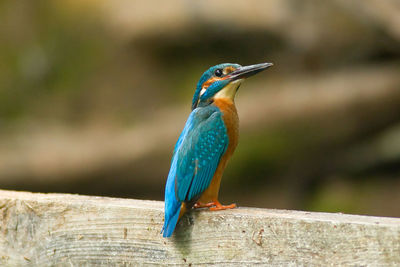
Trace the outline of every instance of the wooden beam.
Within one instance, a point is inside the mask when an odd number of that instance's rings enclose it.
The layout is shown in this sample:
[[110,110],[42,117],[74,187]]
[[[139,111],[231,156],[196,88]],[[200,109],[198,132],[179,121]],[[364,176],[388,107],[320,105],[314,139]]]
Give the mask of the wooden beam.
[[191,212],[181,220],[173,237],[168,239],[162,238],[160,232],[163,222],[163,202],[60,194],[41,194],[0,190],[0,266],[13,266],[30,265],[39,266],[124,265],[168,265],[176,264],[185,266],[232,265],[252,265],[256,264],[292,266],[298,265],[309,266],[349,265],[354,266],[400,265],[400,219],[340,214],[245,208],[216,212],[201,210]]

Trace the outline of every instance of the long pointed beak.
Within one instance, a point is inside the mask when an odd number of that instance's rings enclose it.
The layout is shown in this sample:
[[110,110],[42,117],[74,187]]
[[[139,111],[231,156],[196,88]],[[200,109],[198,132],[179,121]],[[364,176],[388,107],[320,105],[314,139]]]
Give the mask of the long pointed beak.
[[257,64],[253,65],[240,67],[238,68],[234,71],[227,75],[227,78],[231,80],[232,81],[240,79],[244,79],[254,75],[268,68],[269,67],[273,66],[273,63],[260,63],[262,64]]

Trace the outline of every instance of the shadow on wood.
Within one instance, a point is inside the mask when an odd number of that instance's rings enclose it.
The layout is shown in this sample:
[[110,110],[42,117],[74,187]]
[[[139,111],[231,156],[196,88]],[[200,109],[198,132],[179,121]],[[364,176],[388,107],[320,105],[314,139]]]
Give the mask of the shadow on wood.
[[172,237],[173,243],[181,254],[186,257],[192,253],[192,245],[191,247],[192,239],[192,234],[194,223],[195,225],[196,218],[198,215],[198,211],[194,211],[192,210],[184,215],[178,223],[174,233]]

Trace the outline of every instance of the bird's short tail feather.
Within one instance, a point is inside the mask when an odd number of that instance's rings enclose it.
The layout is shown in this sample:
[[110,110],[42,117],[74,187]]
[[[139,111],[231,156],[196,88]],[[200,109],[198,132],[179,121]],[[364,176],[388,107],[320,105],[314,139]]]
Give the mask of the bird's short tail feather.
[[[185,209],[185,205],[180,202],[176,200],[175,196],[171,196],[166,198],[165,207],[165,218],[164,225],[162,231],[163,233],[163,237],[170,237],[174,231],[178,221]],[[181,206],[183,206],[183,210],[182,208]]]
[[163,237],[170,237],[174,231],[175,228],[177,223],[180,211],[180,206],[175,213],[170,217],[165,220],[163,228]]
[[175,180],[176,174],[177,158],[173,156],[173,158],[165,189],[165,218],[164,225],[161,232],[163,232],[163,237],[170,237],[173,233],[180,216],[181,211],[184,211],[184,209],[181,209],[182,202],[179,201],[175,192]]

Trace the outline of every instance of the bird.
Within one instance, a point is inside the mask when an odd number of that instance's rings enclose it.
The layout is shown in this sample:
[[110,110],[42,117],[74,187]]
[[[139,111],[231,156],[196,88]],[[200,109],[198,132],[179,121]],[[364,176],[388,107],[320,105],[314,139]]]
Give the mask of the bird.
[[272,66],[272,63],[264,63],[246,66],[230,63],[224,63],[211,67],[205,71],[197,84],[192,101],[191,111],[183,130],[175,145],[172,157],[171,164],[165,187],[165,204],[164,225],[161,231],[164,237],[171,237],[179,220],[183,214],[192,208],[208,208],[213,211],[235,208],[237,204],[223,205],[218,201],[218,197],[221,180],[224,170],[238,143],[239,131],[239,122],[237,110],[235,106],[235,96],[241,84],[245,79],[258,73]]

